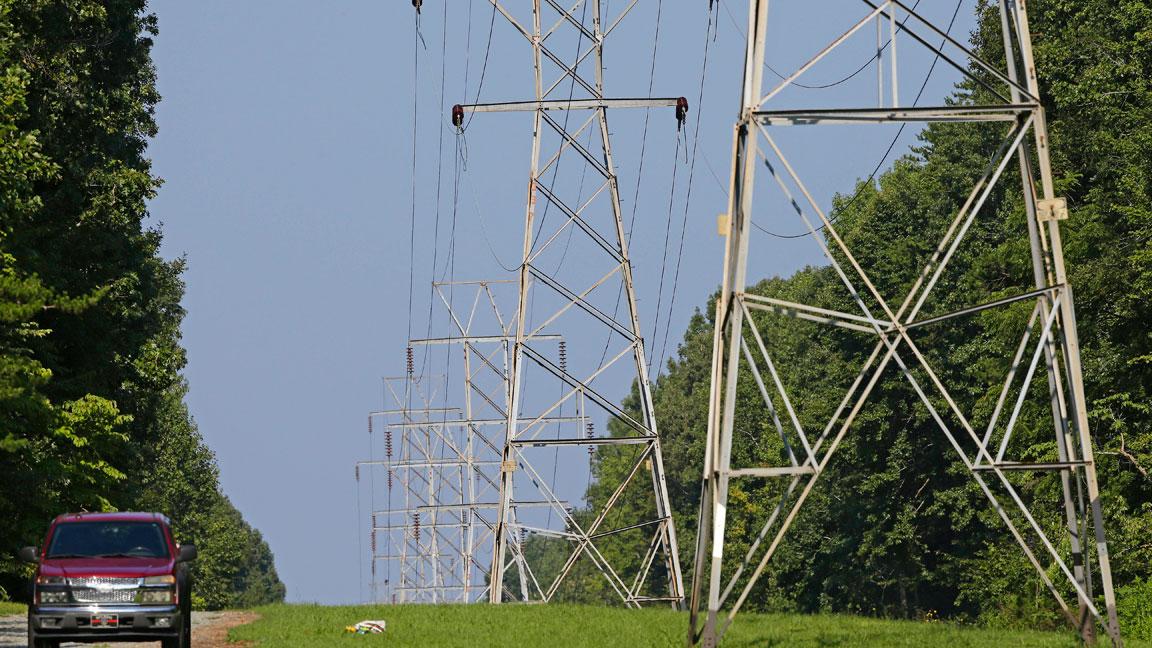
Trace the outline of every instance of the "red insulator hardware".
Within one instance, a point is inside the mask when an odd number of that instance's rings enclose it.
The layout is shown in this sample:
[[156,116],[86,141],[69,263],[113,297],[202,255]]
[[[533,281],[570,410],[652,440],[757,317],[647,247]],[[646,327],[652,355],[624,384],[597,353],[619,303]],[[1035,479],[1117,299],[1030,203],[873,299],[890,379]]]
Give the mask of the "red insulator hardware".
[[377,534],[375,529],[372,529],[370,536],[370,540],[371,550],[374,555],[377,551]]
[[392,434],[391,429],[385,429],[385,445],[386,455],[389,459],[392,457],[393,453]]
[[406,350],[406,355],[407,371],[410,378],[414,373],[414,352],[413,348],[410,344]]
[[412,0],[412,6],[417,10],[415,11],[419,14],[421,10],[422,4],[422,0]]
[[413,519],[412,525],[413,527],[413,533],[414,539],[418,546],[420,539],[420,534],[421,522],[419,513],[413,513],[412,517]]
[[679,97],[676,102],[675,113],[677,121],[678,131],[682,128],[685,122],[689,107],[688,100],[684,97]]
[[393,470],[389,469],[387,473],[387,485],[390,492],[393,487]]
[[463,105],[457,104],[452,107],[452,124],[458,128],[462,128],[464,121],[464,110]]
[[566,340],[560,340],[558,353],[559,357],[559,362],[561,371],[567,373],[567,361]]

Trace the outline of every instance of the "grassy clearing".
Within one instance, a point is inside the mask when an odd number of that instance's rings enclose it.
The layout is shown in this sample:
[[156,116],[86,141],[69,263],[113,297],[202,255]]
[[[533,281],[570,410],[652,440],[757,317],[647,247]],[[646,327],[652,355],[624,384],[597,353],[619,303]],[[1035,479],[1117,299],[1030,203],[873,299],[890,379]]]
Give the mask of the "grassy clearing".
[[[261,647],[379,646],[502,647],[510,645],[584,647],[621,646],[629,648],[682,648],[686,633],[688,615],[667,610],[632,610],[564,605],[378,606],[333,607],[310,605],[277,605],[258,609],[263,618],[252,624],[231,629],[230,640],[254,641]],[[839,648],[885,646],[968,648],[1001,648],[1005,647],[1072,648],[1079,645],[1072,632],[1012,632],[959,627],[943,623],[888,621],[845,616],[756,615],[741,615],[726,637],[724,648],[779,647]],[[351,635],[343,628],[365,619],[384,619],[388,630],[382,635]],[[1152,648],[1152,643],[1125,641],[1128,648]]]
[[4,601],[0,601],[0,616],[17,615],[26,613],[26,606],[23,604]]

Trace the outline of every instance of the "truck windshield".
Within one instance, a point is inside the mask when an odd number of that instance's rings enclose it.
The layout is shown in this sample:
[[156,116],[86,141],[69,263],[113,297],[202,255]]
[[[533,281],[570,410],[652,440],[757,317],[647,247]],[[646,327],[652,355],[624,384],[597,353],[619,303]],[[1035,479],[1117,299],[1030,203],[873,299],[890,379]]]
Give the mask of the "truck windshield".
[[47,554],[47,558],[81,557],[86,558],[115,557],[168,558],[169,553],[163,532],[159,524],[151,522],[111,521],[62,522],[55,527]]

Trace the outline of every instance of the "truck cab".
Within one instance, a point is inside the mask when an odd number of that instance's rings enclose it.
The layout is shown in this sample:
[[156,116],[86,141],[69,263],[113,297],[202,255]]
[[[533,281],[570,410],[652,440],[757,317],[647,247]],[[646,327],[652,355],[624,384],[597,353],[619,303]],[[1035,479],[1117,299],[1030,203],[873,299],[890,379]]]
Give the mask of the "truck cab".
[[168,518],[157,513],[69,513],[53,519],[41,547],[26,547],[20,551],[20,559],[38,564],[31,583],[32,595],[28,611],[28,648],[57,647],[62,641],[79,642],[161,641],[164,648],[189,648],[191,644],[191,583],[186,564],[197,556],[195,545],[177,545],[173,538]]

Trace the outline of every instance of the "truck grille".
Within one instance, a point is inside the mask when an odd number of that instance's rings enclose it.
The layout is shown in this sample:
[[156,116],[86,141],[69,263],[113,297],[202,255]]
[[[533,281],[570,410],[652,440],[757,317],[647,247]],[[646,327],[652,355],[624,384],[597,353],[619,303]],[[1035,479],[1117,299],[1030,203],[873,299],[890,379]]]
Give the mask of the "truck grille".
[[134,589],[73,589],[73,597],[76,602],[85,603],[130,603],[135,602],[137,591]]
[[117,589],[134,588],[140,586],[140,578],[102,577],[82,577],[80,578],[69,578],[68,581],[72,587],[77,588]]

